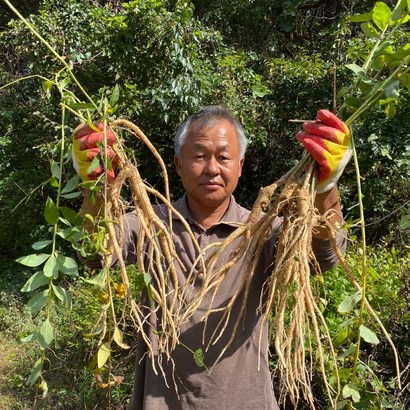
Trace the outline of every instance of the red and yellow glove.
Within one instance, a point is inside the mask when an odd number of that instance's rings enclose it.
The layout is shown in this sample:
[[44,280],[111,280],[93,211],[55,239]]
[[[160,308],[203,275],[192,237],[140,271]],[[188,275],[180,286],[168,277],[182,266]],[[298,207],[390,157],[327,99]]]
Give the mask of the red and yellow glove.
[[[72,157],[74,168],[83,181],[95,180],[105,171],[110,182],[114,181],[115,175],[115,170],[118,158],[115,149],[115,144],[117,140],[115,135],[110,128],[106,127],[106,139],[107,145],[106,150],[108,158],[108,169],[104,170],[104,151],[103,146],[105,139],[103,124],[100,123],[95,125],[98,131],[92,129],[89,125],[81,124],[74,130],[73,137]],[[97,162],[93,161],[97,158]]]
[[351,134],[348,126],[328,110],[318,110],[316,121],[306,122],[303,125],[304,132],[299,132],[296,137],[304,146],[305,148],[317,162],[319,166],[317,193],[326,192],[333,188],[339,178],[352,155]]

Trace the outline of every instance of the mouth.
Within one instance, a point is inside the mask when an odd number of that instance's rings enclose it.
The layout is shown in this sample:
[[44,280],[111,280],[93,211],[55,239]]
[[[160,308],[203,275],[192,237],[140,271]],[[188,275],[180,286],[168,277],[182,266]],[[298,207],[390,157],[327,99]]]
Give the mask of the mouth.
[[217,182],[213,181],[208,181],[201,183],[201,185],[208,189],[209,189],[215,190],[221,187],[221,184]]

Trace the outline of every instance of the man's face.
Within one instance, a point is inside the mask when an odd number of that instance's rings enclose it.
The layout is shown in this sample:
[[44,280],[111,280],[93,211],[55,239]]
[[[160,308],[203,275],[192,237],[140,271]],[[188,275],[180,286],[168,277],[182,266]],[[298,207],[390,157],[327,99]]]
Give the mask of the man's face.
[[217,207],[229,204],[229,198],[236,187],[240,176],[244,159],[240,157],[239,145],[235,129],[228,120],[218,120],[209,126],[201,129],[193,123],[190,128],[189,133],[182,148],[181,156],[173,158],[178,173],[187,194],[189,203],[205,207]]

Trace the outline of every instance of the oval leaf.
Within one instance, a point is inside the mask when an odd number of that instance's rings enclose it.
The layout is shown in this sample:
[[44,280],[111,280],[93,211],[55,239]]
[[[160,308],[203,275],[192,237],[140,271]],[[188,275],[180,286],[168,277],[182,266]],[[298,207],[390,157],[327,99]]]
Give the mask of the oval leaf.
[[342,301],[338,307],[338,312],[341,313],[349,313],[361,299],[362,297],[361,291],[358,291],[353,294],[348,296]]
[[76,261],[73,258],[58,254],[57,257],[57,262],[59,270],[65,274],[71,276],[77,276],[78,274],[78,265]]
[[363,339],[364,340],[368,343],[376,345],[380,342],[376,334],[364,325],[361,325],[359,329],[360,335]]
[[71,296],[65,289],[60,286],[51,285],[54,293],[59,300],[68,307],[71,308],[72,304],[72,301]]
[[376,3],[373,9],[373,20],[375,24],[380,30],[384,30],[386,27],[390,19],[391,13],[391,11],[389,7],[386,3],[382,2],[376,2]]
[[61,192],[63,194],[65,194],[71,192],[75,189],[76,189],[80,180],[79,176],[76,174],[69,180]]
[[345,398],[346,399],[351,397],[354,402],[356,403],[360,401],[360,394],[356,386],[352,383],[350,383],[343,387],[343,398]]
[[46,203],[44,214],[46,220],[50,225],[54,225],[57,224],[59,217],[59,211],[57,207],[53,201],[50,197],[48,197]]
[[41,376],[43,365],[42,357],[36,361],[32,370],[31,371],[30,375],[27,380],[26,383],[26,384],[31,386],[35,384],[38,379]]
[[42,292],[35,295],[31,298],[25,307],[26,310],[32,315],[36,314],[37,313],[46,305],[48,298],[49,289],[47,289]]
[[54,329],[49,320],[50,319],[46,319],[40,329],[39,334],[38,340],[42,348],[45,349],[51,344],[54,339]]
[[61,175],[61,170],[60,166],[56,163],[52,163],[51,166],[51,172],[53,176],[54,176],[57,181],[60,181]]
[[374,26],[371,22],[361,23],[361,28],[363,32],[366,36],[371,38],[378,37],[378,33],[375,27]]
[[23,292],[30,292],[42,286],[47,285],[50,283],[49,279],[45,276],[43,271],[38,271],[30,277],[20,291]]
[[98,351],[97,356],[97,366],[98,368],[102,368],[109,358],[111,353],[110,343],[108,342],[104,342],[106,343],[102,344]]
[[400,85],[400,81],[398,80],[391,80],[393,81],[389,81],[386,85],[384,91],[387,98],[397,98],[401,95],[399,93]]
[[48,278],[57,278],[58,276],[58,270],[57,259],[56,257],[53,253],[46,262],[44,266],[44,275]]
[[60,207],[60,210],[66,220],[72,225],[82,225],[83,221],[83,219],[79,212],[77,212],[67,207]]
[[35,250],[40,250],[46,247],[53,242],[50,240],[45,240],[43,241],[39,241],[32,244],[32,248]]
[[17,262],[26,266],[31,267],[36,267],[40,265],[48,259],[50,255],[41,253],[42,254],[33,254],[18,258],[16,261]]

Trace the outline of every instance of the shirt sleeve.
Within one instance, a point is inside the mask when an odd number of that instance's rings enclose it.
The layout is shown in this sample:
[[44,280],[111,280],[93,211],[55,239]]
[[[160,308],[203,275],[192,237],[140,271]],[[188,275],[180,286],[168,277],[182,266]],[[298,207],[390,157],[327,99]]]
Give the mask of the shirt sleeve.
[[[140,224],[137,216],[135,212],[130,212],[125,214],[123,220],[123,228],[122,251],[122,256],[126,265],[132,264],[136,263],[136,250],[138,234],[140,228]],[[101,269],[102,265],[102,255],[98,254],[91,257],[84,256],[78,251],[77,256],[81,263],[92,269]],[[118,258],[116,254],[113,254],[111,266],[116,267],[118,262]]]
[[[312,240],[312,249],[318,262],[322,272],[331,269],[336,266],[340,262],[333,248],[331,239],[320,239],[313,237]],[[345,252],[347,243],[347,232],[342,229],[338,229],[335,238],[336,245],[339,250],[343,253]]]

